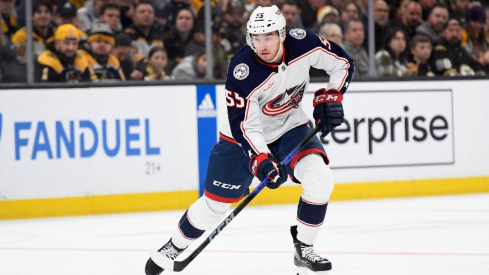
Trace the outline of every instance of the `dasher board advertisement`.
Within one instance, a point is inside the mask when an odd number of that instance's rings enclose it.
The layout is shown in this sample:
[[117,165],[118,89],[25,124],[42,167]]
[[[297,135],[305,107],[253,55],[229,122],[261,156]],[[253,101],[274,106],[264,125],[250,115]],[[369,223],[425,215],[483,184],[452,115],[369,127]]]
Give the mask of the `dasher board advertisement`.
[[[454,151],[453,94],[451,90],[430,90],[420,90],[360,91],[350,91],[345,94],[343,104],[345,115],[345,122],[326,137],[322,141],[328,154],[332,155],[331,162],[331,168],[348,168],[394,166],[453,164],[455,160]],[[313,111],[312,101],[314,93],[310,90],[304,98],[306,113],[312,115]]]
[[196,190],[198,181],[196,106],[195,86],[145,86],[143,87],[115,87],[97,88],[29,90],[5,90],[0,93],[1,132],[0,149],[0,192],[4,199],[19,199],[53,197],[187,190]]

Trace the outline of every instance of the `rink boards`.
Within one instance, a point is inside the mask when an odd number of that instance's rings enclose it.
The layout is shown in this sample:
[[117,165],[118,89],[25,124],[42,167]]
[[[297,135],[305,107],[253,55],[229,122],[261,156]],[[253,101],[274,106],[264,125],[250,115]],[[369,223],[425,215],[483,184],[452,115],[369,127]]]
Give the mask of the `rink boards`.
[[[0,219],[178,209],[184,209],[201,194],[210,147],[217,141],[219,125],[225,117],[224,85],[185,85],[181,86],[151,86],[15,89],[0,89]],[[489,80],[378,82],[353,82],[344,98],[345,123],[322,141],[329,156],[336,180],[332,200],[358,199],[489,192],[489,108],[487,108]],[[301,194],[300,186],[290,182],[275,191],[265,189],[251,204],[295,203]],[[311,83],[300,104],[308,114],[312,114],[312,96],[314,91],[322,87],[323,83]]]

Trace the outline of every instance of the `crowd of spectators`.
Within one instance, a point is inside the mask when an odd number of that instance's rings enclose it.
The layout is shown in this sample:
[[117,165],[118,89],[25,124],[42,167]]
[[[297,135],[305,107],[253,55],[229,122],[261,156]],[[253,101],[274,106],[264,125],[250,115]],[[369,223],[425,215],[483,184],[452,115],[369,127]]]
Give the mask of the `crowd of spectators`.
[[[225,77],[229,60],[246,42],[246,21],[255,7],[277,4],[286,19],[287,29],[304,28],[343,47],[355,61],[355,77],[369,77],[371,73],[368,55],[368,36],[373,35],[374,44],[376,76],[426,76],[489,75],[489,1],[449,0],[374,0],[374,34],[368,34],[368,0],[212,0],[212,60],[206,59],[204,25],[204,0],[32,0],[32,32],[35,80],[50,82],[157,80],[192,80],[206,77],[206,63],[213,62],[213,78],[221,79]],[[28,38],[25,23],[25,0],[0,0],[0,82],[21,83],[26,82],[26,42]],[[311,76],[326,76],[325,72],[312,69]]]

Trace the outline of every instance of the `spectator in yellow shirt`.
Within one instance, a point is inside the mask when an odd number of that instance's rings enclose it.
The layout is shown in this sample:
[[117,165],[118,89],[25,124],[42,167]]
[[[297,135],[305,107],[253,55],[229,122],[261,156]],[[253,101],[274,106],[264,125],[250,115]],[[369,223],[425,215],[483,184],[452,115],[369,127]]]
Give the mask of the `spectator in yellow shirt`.
[[40,73],[37,77],[37,81],[48,82],[69,82],[73,83],[90,81],[97,78],[96,76],[89,66],[86,58],[77,52],[79,42],[80,38],[80,34],[75,26],[71,24],[65,24],[58,27],[55,33],[54,42],[49,44],[47,49],[40,55],[37,61],[37,66],[36,71]]

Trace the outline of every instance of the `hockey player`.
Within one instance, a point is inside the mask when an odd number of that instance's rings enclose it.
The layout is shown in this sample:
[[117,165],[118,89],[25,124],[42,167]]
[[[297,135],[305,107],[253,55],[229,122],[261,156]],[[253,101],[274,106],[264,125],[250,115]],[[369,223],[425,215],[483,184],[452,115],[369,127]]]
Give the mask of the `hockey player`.
[[[228,119],[221,128],[220,138],[211,151],[207,173],[204,195],[189,207],[180,220],[170,240],[147,262],[145,270],[148,275],[159,274],[164,270],[155,263],[166,257],[174,260],[188,246],[208,229],[214,228],[225,215],[231,204],[239,201],[245,196],[254,176],[262,181],[267,177],[271,180],[267,186],[272,189],[278,188],[290,175],[296,181],[301,183],[303,191],[298,206],[297,225],[290,227],[295,249],[294,262],[302,275],[308,269],[316,272],[329,271],[332,267],[328,260],[316,254],[313,247],[324,220],[330,196],[333,190],[334,180],[328,164],[329,160],[319,139],[315,137],[286,165],[277,164],[310,132],[307,116],[301,107],[302,99],[307,90],[310,66],[325,70],[331,77],[326,87],[317,91],[314,97],[314,116],[316,123],[321,125],[322,136],[326,136],[329,132],[344,121],[342,102],[343,94],[348,87],[353,73],[353,61],[342,48],[303,29],[285,30],[286,20],[275,5],[271,7],[259,7],[254,10],[247,24],[247,45],[237,52],[230,61],[225,88]],[[216,182],[231,184],[234,188],[226,189],[214,184]]]

